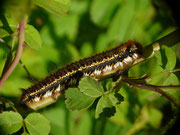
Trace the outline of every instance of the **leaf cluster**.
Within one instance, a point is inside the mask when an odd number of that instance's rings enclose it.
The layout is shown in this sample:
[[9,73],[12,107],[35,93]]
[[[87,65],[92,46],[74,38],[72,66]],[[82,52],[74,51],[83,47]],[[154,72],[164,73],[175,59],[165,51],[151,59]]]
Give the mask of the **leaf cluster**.
[[65,102],[68,108],[73,111],[73,110],[77,110],[79,111],[83,109],[89,108],[94,102],[97,98],[98,100],[95,112],[95,118],[98,118],[103,115],[109,117],[113,116],[115,112],[115,106],[119,104],[123,101],[123,97],[118,93],[110,90],[105,92],[102,86],[103,85],[98,84],[95,80],[89,77],[83,77],[79,83],[79,84],[78,88],[70,88],[66,90],[65,94],[66,100]]
[[17,132],[23,127],[24,133],[23,131],[22,135],[30,135],[28,134],[35,135],[48,135],[50,131],[50,124],[48,120],[42,115],[39,113],[32,113],[28,114],[28,115],[24,120],[22,117],[18,112],[9,111],[5,111],[1,113],[0,114],[0,133],[4,135],[11,134],[13,134]]

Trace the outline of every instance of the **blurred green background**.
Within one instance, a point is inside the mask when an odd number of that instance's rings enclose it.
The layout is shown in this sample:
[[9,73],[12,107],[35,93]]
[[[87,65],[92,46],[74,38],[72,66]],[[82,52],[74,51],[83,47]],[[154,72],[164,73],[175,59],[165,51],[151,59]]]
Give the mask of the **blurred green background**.
[[[39,80],[52,72],[68,63],[84,58],[109,49],[129,40],[135,40],[145,46],[153,42],[176,29],[171,14],[164,3],[147,0],[77,0],[72,0],[68,14],[64,16],[57,16],[41,8],[35,7],[32,12],[28,23],[34,26],[40,33],[43,43],[41,48],[35,50],[29,47],[25,47],[21,59],[31,74]],[[173,107],[169,101],[165,98],[156,93],[135,88],[128,88],[127,86],[123,86],[119,92],[125,97],[125,101],[117,107],[116,115],[108,119],[104,118],[96,120],[94,117],[94,107],[92,107],[88,110],[77,112],[72,112],[66,109],[64,99],[39,111],[43,114],[50,120],[51,128],[50,134],[55,135],[59,134],[64,135],[72,134],[73,135],[121,135],[125,134],[129,135],[133,134],[140,135],[160,134],[166,131],[168,121],[173,117]],[[21,94],[20,88],[26,88],[33,84],[28,80],[26,72],[19,63],[4,85],[0,95],[11,99],[17,103]],[[174,65],[170,67],[159,65],[155,57],[154,58],[132,68],[129,73],[132,76],[140,76],[146,74],[154,74],[162,71],[166,69],[170,70],[178,66],[180,59],[179,51],[175,51],[177,47],[172,47],[169,53],[169,56],[171,52],[177,56],[177,65],[175,59]],[[171,74],[164,82],[163,79],[165,75],[161,75],[152,79],[150,83],[157,85],[166,85],[172,83],[175,85],[179,84],[178,74]],[[1,72],[6,59],[7,51],[0,42],[0,72]],[[178,99],[180,96],[180,92],[174,91],[170,93]],[[111,80],[104,82],[107,83],[111,82]],[[8,43],[12,41],[7,39]]]

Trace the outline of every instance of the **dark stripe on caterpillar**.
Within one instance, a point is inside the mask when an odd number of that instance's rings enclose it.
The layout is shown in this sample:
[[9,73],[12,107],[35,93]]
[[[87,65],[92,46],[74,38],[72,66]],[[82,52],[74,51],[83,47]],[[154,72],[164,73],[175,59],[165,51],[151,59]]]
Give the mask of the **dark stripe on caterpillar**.
[[21,99],[21,103],[24,104],[33,109],[38,109],[43,107],[56,101],[62,94],[63,96],[64,90],[65,90],[70,87],[74,87],[78,86],[78,83],[80,79],[84,76],[90,76],[99,81],[112,76],[118,71],[124,71],[126,70],[135,64],[142,56],[142,49],[141,45],[133,41],[128,41],[128,42],[117,47],[113,49],[96,55],[88,58],[86,58],[70,64],[58,70],[32,86],[23,91],[23,93]]

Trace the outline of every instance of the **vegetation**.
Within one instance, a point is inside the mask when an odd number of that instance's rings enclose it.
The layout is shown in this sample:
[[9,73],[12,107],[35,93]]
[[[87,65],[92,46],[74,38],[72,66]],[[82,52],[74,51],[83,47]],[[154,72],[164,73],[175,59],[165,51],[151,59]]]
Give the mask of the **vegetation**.
[[[103,0],[45,0],[6,0],[2,5],[0,17],[0,71],[1,75],[0,82],[0,134],[45,135],[51,134],[52,135],[68,135],[72,134],[79,135],[83,134],[90,135],[144,135],[163,134],[168,133],[178,117],[178,111],[180,99],[179,69],[180,59],[179,46],[176,45],[179,41],[178,37],[180,33],[175,26],[171,15],[165,4],[161,1],[154,3],[153,1],[135,0]],[[119,79],[117,82],[113,82],[111,78],[98,83],[91,78],[87,77],[83,78],[80,82],[78,88],[70,88],[66,90],[64,98],[49,106],[35,112],[23,109],[19,102],[21,94],[21,88],[26,88],[47,75],[68,63],[93,55],[99,52],[105,51],[129,40],[135,40],[142,44],[146,55],[144,59],[135,66],[131,68],[128,72],[130,78]]]

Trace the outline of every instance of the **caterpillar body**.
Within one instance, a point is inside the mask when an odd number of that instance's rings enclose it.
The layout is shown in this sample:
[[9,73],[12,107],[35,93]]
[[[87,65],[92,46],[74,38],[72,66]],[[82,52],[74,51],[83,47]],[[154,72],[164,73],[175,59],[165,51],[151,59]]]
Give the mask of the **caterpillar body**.
[[25,105],[34,110],[36,110],[46,106],[53,103],[63,95],[65,90],[69,88],[70,87],[74,87],[78,86],[79,80],[84,76],[89,76],[99,81],[107,78],[112,77],[118,72],[122,72],[127,70],[127,69],[131,67],[138,62],[138,60],[142,58],[142,48],[140,44],[136,42],[132,41],[128,41],[127,43],[122,44],[119,46],[111,50],[97,54],[91,57],[80,60],[76,62],[74,62],[60,69],[28,88],[24,90],[20,102]]

